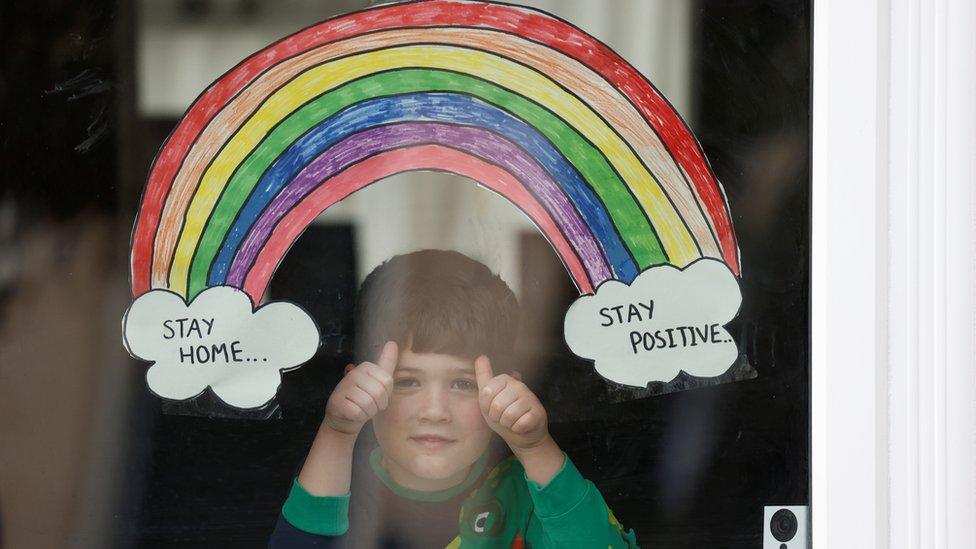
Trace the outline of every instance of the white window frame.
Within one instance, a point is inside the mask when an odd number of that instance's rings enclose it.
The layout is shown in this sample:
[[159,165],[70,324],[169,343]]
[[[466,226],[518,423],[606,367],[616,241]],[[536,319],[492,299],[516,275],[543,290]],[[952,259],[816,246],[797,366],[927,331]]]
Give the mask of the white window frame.
[[814,0],[812,384],[812,533],[815,548],[976,548],[976,235],[976,39],[976,3],[970,0]]

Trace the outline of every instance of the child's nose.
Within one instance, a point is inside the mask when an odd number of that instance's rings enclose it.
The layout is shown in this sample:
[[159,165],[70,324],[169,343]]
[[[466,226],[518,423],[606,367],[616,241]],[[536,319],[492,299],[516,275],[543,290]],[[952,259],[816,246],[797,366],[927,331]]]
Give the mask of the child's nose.
[[450,421],[450,412],[448,404],[448,396],[442,391],[436,388],[431,388],[423,392],[419,416],[422,421],[439,422],[446,422]]

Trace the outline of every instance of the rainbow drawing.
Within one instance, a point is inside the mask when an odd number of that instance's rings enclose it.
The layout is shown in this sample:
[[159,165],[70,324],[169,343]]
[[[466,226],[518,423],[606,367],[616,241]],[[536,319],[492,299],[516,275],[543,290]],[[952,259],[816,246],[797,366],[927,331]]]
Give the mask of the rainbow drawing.
[[629,282],[647,267],[667,263],[682,267],[701,257],[719,258],[738,276],[739,253],[724,193],[687,126],[660,93],[635,69],[605,45],[566,22],[534,9],[490,2],[459,0],[420,0],[376,7],[327,20],[290,36],[249,57],[217,80],[199,96],[163,145],[151,169],[132,238],[131,273],[133,296],[163,287],[189,300],[211,285],[242,287],[257,304],[283,255],[318,214],[357,190],[389,175],[410,170],[445,170],[474,179],[508,199],[530,217],[554,247],[582,294],[611,278]]

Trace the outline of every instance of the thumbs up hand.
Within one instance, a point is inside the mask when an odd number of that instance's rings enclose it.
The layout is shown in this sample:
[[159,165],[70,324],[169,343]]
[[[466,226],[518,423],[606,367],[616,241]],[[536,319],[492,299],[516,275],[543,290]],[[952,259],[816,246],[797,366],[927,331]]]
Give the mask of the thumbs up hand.
[[504,440],[515,454],[534,448],[548,440],[547,415],[543,406],[536,396],[523,382],[507,374],[494,375],[490,361],[487,356],[479,356],[475,362],[475,370],[479,393],[479,401],[482,413],[490,428]]
[[324,423],[336,432],[356,437],[366,422],[388,406],[393,389],[393,374],[398,361],[398,348],[395,342],[390,341],[385,344],[377,363],[364,362],[356,366],[351,364],[347,366],[345,375],[333,391],[326,405]]

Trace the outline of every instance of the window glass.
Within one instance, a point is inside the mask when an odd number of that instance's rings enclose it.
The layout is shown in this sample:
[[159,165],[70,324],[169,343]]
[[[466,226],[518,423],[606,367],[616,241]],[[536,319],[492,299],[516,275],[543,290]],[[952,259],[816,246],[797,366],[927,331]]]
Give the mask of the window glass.
[[[401,338],[384,416],[361,430],[353,457],[349,521],[360,547],[390,539],[422,546],[484,537],[533,543],[575,533],[544,514],[565,495],[583,498],[566,466],[591,483],[596,495],[580,525],[597,511],[613,546],[686,547],[801,547],[810,496],[809,330],[810,158],[810,2],[761,0],[588,2],[581,0],[522,2],[575,25],[595,46],[577,50],[587,63],[546,52],[563,34],[491,33],[487,23],[441,30],[417,22],[410,47],[354,44],[383,67],[400,54],[406,61],[359,75],[342,63],[319,73],[351,87],[315,105],[317,80],[299,81],[292,110],[320,108],[319,118],[255,121],[250,131],[255,143],[281,135],[278,149],[234,161],[232,112],[209,141],[191,136],[185,146],[212,160],[167,158],[201,93],[250,55],[326,18],[361,10],[416,9],[408,3],[225,0],[142,1],[108,6],[85,2],[51,8],[5,6],[2,79],[4,192],[0,195],[0,432],[0,534],[7,546],[263,546],[271,539],[285,501],[295,504],[293,479],[322,480],[306,474],[330,396],[348,379],[347,364],[380,363],[385,340]],[[129,334],[120,346],[120,321],[134,299],[153,286],[179,292],[166,271],[139,274],[137,249],[160,250],[168,237],[172,256],[186,255],[183,295],[226,283],[249,289],[259,305],[290,302],[313,322],[317,342],[292,370],[265,380],[268,399],[215,377],[212,389],[192,398],[162,398],[200,393],[183,375],[154,381]],[[183,221],[142,241],[137,216],[152,199],[152,175],[168,162],[189,179],[252,177],[255,191],[241,186],[237,204],[201,219],[225,224],[219,234]],[[524,457],[525,478],[494,470],[514,491],[479,491],[499,461],[544,442],[480,414],[488,382],[508,371],[522,401],[545,411],[547,422],[526,421],[531,433],[546,433],[567,458],[550,471]],[[264,359],[303,354],[292,316],[254,322],[268,353],[251,353],[230,341],[198,345],[215,325],[174,311],[161,334],[188,341],[182,361],[237,361],[257,372]],[[279,210],[265,237],[281,249],[240,260],[232,248],[221,267],[192,263],[205,247],[179,249],[188,234],[223,245],[243,218],[268,219]],[[286,174],[288,162],[314,182],[332,177],[356,192],[322,193],[306,225],[296,203],[259,201],[262,186]],[[724,271],[687,287],[658,281],[653,300],[617,301],[612,288],[666,263],[692,271],[709,259]],[[628,361],[684,346],[693,357],[699,343],[725,346],[733,357],[714,371],[680,354],[671,374],[634,381]],[[641,94],[595,73],[603,47],[652,82],[661,120],[640,109]],[[329,108],[349,126],[384,112],[385,120],[343,134],[340,122],[320,139],[361,138],[315,164],[311,135]],[[601,355],[599,328],[567,320],[567,311],[585,309],[579,296],[596,292],[601,306],[591,309],[631,355]],[[482,265],[505,283],[473,282],[448,299],[450,274]],[[376,304],[364,305],[362,284],[377,267],[418,250],[437,250],[371,277]],[[242,105],[238,122],[274,100],[257,93],[223,98]],[[670,300],[687,304],[688,316],[646,329]],[[642,149],[626,122],[633,114],[663,146]],[[667,200],[682,219],[667,223],[640,212]],[[462,518],[415,529],[418,509]],[[735,286],[734,314],[718,318],[726,279]],[[581,193],[547,194],[576,176]],[[332,410],[332,428],[342,431],[351,416]],[[253,73],[286,85],[299,75]],[[668,196],[668,169],[686,186]],[[453,46],[442,67],[427,61]],[[507,307],[508,288],[517,303],[518,322]],[[606,222],[584,202],[605,204]],[[213,203],[235,198],[215,187]],[[784,512],[787,506],[797,515],[798,534]],[[651,190],[659,178],[666,191],[656,199]],[[186,204],[209,191],[190,188]],[[506,64],[485,69],[503,51]],[[266,265],[264,278],[244,268]],[[491,373],[477,358],[491,354]]]

